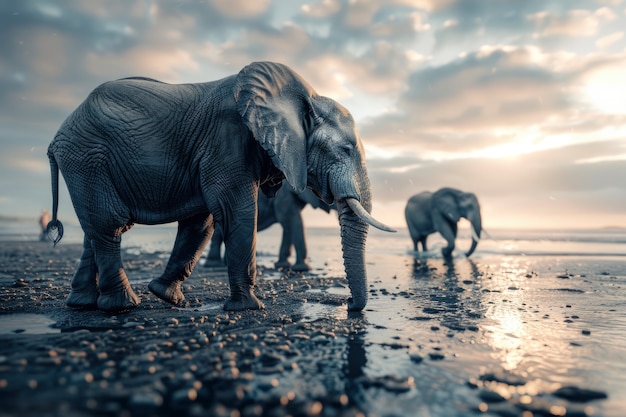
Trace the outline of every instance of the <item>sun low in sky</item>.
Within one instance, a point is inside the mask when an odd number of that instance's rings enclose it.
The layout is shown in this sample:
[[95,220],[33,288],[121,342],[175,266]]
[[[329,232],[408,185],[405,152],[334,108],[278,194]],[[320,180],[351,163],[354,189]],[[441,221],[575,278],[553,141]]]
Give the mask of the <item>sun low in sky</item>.
[[[373,188],[375,217],[393,226],[404,227],[403,208],[412,194],[447,186],[474,192],[481,201],[485,228],[520,227],[580,228],[626,226],[626,4],[621,0],[482,1],[478,0],[395,0],[249,1],[239,0],[69,1],[26,0],[0,3],[0,147],[0,216],[37,217],[51,202],[47,146],[64,119],[96,86],[105,81],[128,76],[145,76],[171,83],[205,82],[233,74],[252,61],[269,60],[285,63],[302,75],[318,92],[342,103],[354,115],[366,150],[368,168]],[[334,217],[307,210],[310,225],[336,225]],[[73,215],[67,191],[62,189],[61,208],[68,215]]]

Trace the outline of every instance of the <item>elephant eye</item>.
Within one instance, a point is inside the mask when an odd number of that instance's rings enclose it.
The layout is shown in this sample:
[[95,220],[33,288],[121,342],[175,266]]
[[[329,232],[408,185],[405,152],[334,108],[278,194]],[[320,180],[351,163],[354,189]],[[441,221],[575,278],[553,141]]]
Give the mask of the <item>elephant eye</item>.
[[339,148],[341,152],[347,154],[347,155],[351,155],[353,151],[354,147],[350,144],[341,144]]

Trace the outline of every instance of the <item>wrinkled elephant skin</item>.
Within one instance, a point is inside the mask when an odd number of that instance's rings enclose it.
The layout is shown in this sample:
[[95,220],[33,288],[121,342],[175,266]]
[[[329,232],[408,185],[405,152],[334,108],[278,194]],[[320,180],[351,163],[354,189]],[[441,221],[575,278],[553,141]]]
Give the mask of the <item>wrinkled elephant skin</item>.
[[[277,223],[283,228],[278,261],[273,265],[277,268],[288,269],[297,272],[308,272],[311,268],[308,262],[308,252],[306,242],[306,234],[302,212],[307,204],[315,209],[319,208],[328,213],[334,207],[317,198],[311,190],[306,189],[301,193],[297,193],[287,182],[276,193],[275,197],[269,198],[260,192],[258,200],[258,215],[257,232],[262,231]],[[223,239],[221,228],[217,224],[211,240],[207,257],[204,266],[209,267],[221,267],[226,264],[226,260],[222,259],[221,250]],[[288,261],[292,251],[295,247],[296,260],[293,265]]]
[[76,308],[96,308],[112,312],[124,311],[139,305],[139,299],[129,284],[121,259],[120,246],[122,235],[135,224],[158,224],[178,222],[177,236],[165,271],[149,284],[149,289],[165,301],[178,305],[184,302],[182,282],[189,277],[211,237],[216,223],[221,225],[225,240],[230,290],[230,296],[223,306],[227,310],[260,309],[264,304],[255,296],[257,209],[259,188],[271,197],[285,180],[299,193],[310,187],[325,202],[341,205],[340,221],[347,279],[351,290],[350,309],[364,308],[367,298],[366,273],[363,253],[368,223],[385,228],[369,215],[372,197],[362,146],[350,113],[334,100],[318,95],[307,82],[286,65],[256,61],[235,74],[213,82],[173,85],[146,78],[130,78],[107,82],[96,88],[63,123],[48,149],[52,176],[53,213],[46,232],[58,242],[62,236],[62,225],[57,216],[58,204],[59,170],[65,179],[74,208],[85,236],[83,254],[72,280],[67,305]]

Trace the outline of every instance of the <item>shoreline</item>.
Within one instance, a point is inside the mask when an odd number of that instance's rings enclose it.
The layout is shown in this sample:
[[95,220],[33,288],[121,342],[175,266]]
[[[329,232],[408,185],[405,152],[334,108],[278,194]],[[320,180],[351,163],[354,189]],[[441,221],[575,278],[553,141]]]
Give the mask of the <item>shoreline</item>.
[[[80,255],[81,245],[60,243],[56,248],[44,242],[0,242],[0,320],[11,315],[28,313],[48,317],[60,332],[39,334],[9,332],[0,335],[0,416],[25,415],[178,415],[302,416],[392,416],[415,410],[435,416],[520,415],[527,411],[542,415],[565,409],[568,416],[618,416],[623,402],[616,393],[623,379],[619,365],[608,364],[617,374],[591,376],[585,364],[572,365],[570,358],[617,361],[612,351],[598,358],[599,347],[618,349],[623,339],[624,322],[607,309],[606,323],[590,320],[598,307],[582,301],[596,296],[609,303],[605,291],[623,292],[624,275],[618,261],[598,259],[583,266],[574,259],[532,259],[513,257],[505,263],[502,259],[484,257],[477,260],[455,259],[451,266],[438,259],[411,260],[404,255],[400,264],[385,254],[370,255],[370,301],[363,313],[346,312],[347,287],[336,265],[329,261],[307,274],[286,273],[260,266],[257,294],[267,307],[263,311],[223,312],[222,305],[228,293],[226,270],[198,266],[184,286],[188,307],[176,309],[148,292],[147,282],[164,270],[168,253],[125,251],[124,262],[134,289],[143,302],[132,312],[112,316],[98,311],[73,311],[64,305],[73,271]],[[572,376],[554,374],[547,359],[576,368]],[[311,242],[318,259],[325,259],[317,242]]]

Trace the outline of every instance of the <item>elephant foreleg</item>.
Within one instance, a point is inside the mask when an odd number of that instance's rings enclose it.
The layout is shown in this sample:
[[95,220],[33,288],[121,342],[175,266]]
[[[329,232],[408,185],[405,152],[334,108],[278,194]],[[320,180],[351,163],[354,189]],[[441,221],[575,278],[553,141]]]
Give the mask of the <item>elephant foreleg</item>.
[[455,241],[457,234],[457,224],[454,222],[446,222],[446,226],[440,232],[447,242],[447,246],[442,249],[442,255],[446,258],[450,258],[455,247]]
[[119,236],[105,237],[100,236],[90,242],[94,253],[95,261],[97,265],[98,273],[98,287],[100,294],[97,300],[97,304],[98,308],[105,311],[114,312],[126,311],[135,307],[140,303],[139,297],[135,294],[130,285],[124,269],[121,258],[120,245],[121,238]]
[[93,309],[97,308],[97,304],[99,292],[97,286],[97,267],[90,241],[85,236],[83,244],[83,250],[79,264],[71,282],[71,289],[66,301],[66,305],[73,308],[84,309]]
[[159,277],[153,280],[149,284],[149,290],[154,294],[165,301],[176,305],[182,303],[185,298],[182,292],[182,282],[190,276],[202,253],[210,239],[213,232],[213,219],[212,215],[203,214],[179,221],[177,234],[174,246],[164,273]]
[[[226,254],[230,289],[231,295],[224,305],[224,310],[229,310],[233,311],[249,309],[260,309],[264,308],[263,303],[255,296],[253,292],[256,280],[256,221],[247,221],[236,220],[227,229],[225,233],[225,238]],[[240,217],[244,219],[256,216],[256,206],[254,212],[247,215],[243,215]]]

